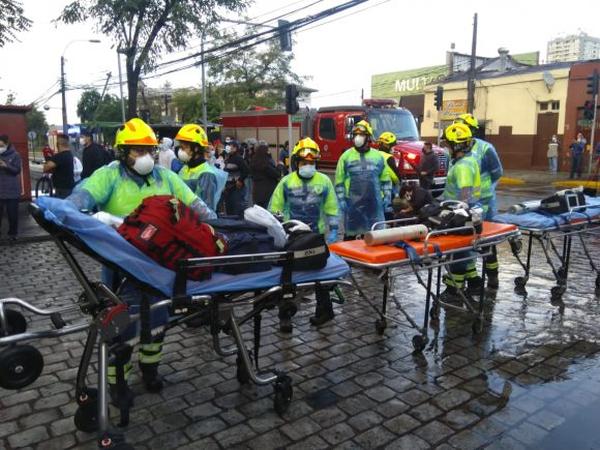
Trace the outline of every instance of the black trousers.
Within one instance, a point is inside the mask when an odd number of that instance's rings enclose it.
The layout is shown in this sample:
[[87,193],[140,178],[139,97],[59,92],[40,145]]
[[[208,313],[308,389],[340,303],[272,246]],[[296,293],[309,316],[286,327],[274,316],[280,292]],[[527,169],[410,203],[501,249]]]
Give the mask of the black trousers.
[[18,229],[18,211],[19,199],[0,199],[0,228],[4,215],[4,210],[6,209],[8,220],[9,227],[8,234],[10,236],[16,236]]

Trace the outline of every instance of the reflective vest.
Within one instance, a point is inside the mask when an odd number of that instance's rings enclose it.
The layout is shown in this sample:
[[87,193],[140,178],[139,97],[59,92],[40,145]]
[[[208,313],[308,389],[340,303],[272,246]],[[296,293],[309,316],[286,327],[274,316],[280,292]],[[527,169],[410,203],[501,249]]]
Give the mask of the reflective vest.
[[469,189],[470,193],[469,198],[465,200],[470,206],[474,206],[479,201],[481,194],[481,182],[478,163],[473,156],[468,155],[452,161],[448,171],[447,176],[444,194],[444,199],[449,200],[462,200],[462,189]]

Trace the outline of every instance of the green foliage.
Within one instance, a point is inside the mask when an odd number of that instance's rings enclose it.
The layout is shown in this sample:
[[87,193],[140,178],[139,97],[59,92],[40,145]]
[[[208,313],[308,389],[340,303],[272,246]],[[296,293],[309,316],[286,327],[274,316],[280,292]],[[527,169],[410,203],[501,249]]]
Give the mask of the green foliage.
[[39,110],[34,106],[30,111],[26,113],[25,118],[26,118],[27,130],[36,132],[38,137],[45,136],[48,131],[49,127],[44,112]]
[[12,0],[0,0],[0,47],[2,47],[6,44],[16,41],[16,33],[29,30],[32,24],[31,20],[24,16],[24,10],[20,1]]
[[83,92],[77,105],[77,113],[82,123],[105,122],[122,122],[120,101],[116,96],[110,95],[106,95],[101,100],[101,95],[96,89],[91,89]]
[[137,93],[140,74],[153,68],[158,58],[171,51],[184,48],[191,37],[198,36],[205,31],[207,25],[218,21],[217,10],[241,11],[250,0],[74,0],[64,8],[57,20],[68,24],[89,21],[95,22],[98,31],[111,39],[125,53],[128,95],[128,117],[137,115]]

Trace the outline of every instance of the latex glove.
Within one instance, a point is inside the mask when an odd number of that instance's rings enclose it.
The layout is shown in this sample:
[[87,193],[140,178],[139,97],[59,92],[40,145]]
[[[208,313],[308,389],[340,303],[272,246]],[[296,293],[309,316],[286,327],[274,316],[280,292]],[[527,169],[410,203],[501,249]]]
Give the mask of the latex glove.
[[96,219],[114,228],[118,228],[123,222],[122,218],[103,211],[101,211],[91,215]]
[[332,228],[334,229],[330,229],[327,235],[326,240],[327,244],[331,244],[338,241],[338,229],[336,228]]
[[297,231],[311,231],[311,230],[310,226],[301,221],[293,219],[283,223],[284,228],[286,229],[288,233],[291,233]]

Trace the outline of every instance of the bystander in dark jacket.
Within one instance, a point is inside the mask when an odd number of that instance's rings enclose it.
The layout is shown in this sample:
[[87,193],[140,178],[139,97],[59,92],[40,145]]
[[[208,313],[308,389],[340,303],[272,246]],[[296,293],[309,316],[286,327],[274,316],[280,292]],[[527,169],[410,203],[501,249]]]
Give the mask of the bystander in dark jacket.
[[431,142],[425,142],[423,146],[421,158],[419,165],[417,167],[417,174],[418,172],[420,186],[425,189],[431,189],[434,182],[434,175],[439,169],[439,163],[437,155],[433,150]]
[[108,151],[107,151],[98,144],[94,143],[92,135],[90,132],[83,132],[81,136],[81,142],[83,146],[82,159],[83,170],[81,174],[81,179],[84,179],[92,175],[94,171],[112,161],[112,158]]
[[277,168],[271,156],[267,145],[259,145],[254,154],[250,163],[250,171],[253,181],[253,199],[254,203],[266,209],[271,196],[278,183],[280,176],[280,172]]
[[57,139],[58,152],[53,155],[44,165],[43,169],[45,173],[52,173],[52,180],[55,191],[55,196],[59,198],[65,198],[70,195],[75,184],[74,179],[74,168],[73,155],[70,150],[68,137],[60,134]]
[[21,193],[21,182],[20,177],[22,169],[21,158],[14,146],[10,143],[7,135],[0,135],[0,232],[5,209],[7,213],[9,227],[8,230],[8,237],[12,240],[16,239],[18,231],[18,204]]

